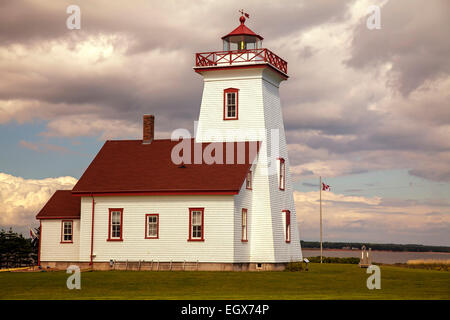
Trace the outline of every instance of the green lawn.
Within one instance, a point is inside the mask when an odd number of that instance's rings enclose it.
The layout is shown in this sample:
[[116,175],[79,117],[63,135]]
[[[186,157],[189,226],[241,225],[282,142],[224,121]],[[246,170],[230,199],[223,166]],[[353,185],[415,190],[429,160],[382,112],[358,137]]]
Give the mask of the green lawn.
[[81,290],[68,290],[66,286],[68,274],[62,272],[14,273],[0,272],[0,299],[445,299],[450,300],[450,272],[416,269],[411,269],[389,266],[381,266],[381,290],[368,290],[366,286],[366,269],[361,269],[356,265],[334,264],[311,264],[309,272],[169,272],[137,272],[129,271],[85,272],[81,274]]

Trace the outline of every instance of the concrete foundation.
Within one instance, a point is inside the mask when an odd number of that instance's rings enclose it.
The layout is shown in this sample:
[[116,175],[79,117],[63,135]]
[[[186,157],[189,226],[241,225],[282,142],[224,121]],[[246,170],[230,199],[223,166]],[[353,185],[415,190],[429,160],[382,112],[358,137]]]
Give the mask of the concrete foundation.
[[77,265],[82,271],[87,270],[111,271],[116,270],[143,271],[283,271],[286,267],[288,263],[223,263],[193,262],[176,262],[142,261],[116,261],[112,263],[108,262],[94,262],[92,265],[88,262],[45,261],[41,261],[41,268],[48,270],[65,270],[71,265]]

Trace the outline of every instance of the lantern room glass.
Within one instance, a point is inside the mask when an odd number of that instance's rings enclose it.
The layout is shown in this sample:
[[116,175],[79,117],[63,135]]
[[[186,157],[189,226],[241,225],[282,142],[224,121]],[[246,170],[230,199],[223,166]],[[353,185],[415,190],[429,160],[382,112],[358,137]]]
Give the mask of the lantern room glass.
[[229,36],[223,39],[223,50],[226,51],[234,51],[239,50],[237,51],[256,49],[260,49],[262,46],[262,42],[259,38],[255,36],[241,35],[237,35],[235,36]]

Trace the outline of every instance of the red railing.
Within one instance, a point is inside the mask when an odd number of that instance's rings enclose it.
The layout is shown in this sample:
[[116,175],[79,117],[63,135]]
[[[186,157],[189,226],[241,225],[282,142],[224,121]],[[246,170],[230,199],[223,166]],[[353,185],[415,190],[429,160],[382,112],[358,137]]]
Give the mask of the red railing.
[[237,50],[233,51],[221,51],[200,53],[196,53],[196,67],[220,66],[244,63],[268,63],[285,74],[287,74],[287,62],[269,50],[264,48],[260,49]]

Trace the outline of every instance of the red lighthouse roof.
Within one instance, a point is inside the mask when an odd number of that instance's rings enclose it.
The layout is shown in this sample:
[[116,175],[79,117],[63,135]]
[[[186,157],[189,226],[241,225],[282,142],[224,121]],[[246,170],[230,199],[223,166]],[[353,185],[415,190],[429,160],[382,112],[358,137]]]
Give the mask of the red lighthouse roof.
[[240,20],[240,24],[238,27],[228,34],[222,37],[222,39],[224,39],[230,36],[246,35],[250,36],[254,36],[260,39],[261,40],[263,40],[263,37],[255,33],[245,25],[245,22],[246,20],[244,16],[241,16],[239,20]]

